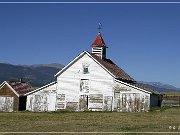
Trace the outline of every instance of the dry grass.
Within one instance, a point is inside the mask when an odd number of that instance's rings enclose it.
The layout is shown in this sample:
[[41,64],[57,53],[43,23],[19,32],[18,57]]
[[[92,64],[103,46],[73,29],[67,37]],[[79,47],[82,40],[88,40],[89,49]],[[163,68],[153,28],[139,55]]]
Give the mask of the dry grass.
[[[144,132],[163,132],[180,131],[180,129],[178,131],[178,127],[180,128],[180,108],[168,108],[166,109],[161,109],[161,111],[152,111],[144,113],[129,113],[107,112],[58,112],[40,113],[24,112],[4,113],[0,113],[0,132],[134,132],[139,131]],[[176,126],[176,130],[170,130],[168,126]]]
[[167,96],[180,96],[180,92],[164,92],[166,93],[162,93],[165,94]]

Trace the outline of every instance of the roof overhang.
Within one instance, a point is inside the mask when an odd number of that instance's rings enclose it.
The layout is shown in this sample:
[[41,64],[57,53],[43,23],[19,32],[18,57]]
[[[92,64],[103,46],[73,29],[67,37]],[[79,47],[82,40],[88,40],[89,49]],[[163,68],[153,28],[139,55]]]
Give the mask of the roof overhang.
[[125,82],[121,81],[117,79],[115,79],[115,81],[125,85],[136,89],[149,94],[154,94],[151,92],[138,87],[132,85]]
[[91,58],[98,64],[106,71],[114,78],[117,78],[109,71],[107,70],[109,69],[107,69],[100,63],[94,58],[93,58],[89,52],[85,51],[84,51],[72,61],[61,70],[56,74],[55,73],[55,77],[59,76],[61,74],[73,64],[83,56],[86,54]]
[[27,96],[41,90],[48,87],[57,83],[56,81],[54,82],[52,82],[39,88],[29,92],[23,95]]
[[[0,89],[6,85],[19,97],[20,97],[20,95],[10,86],[7,81],[5,81],[0,85]],[[22,94],[21,97],[22,96],[23,96]]]

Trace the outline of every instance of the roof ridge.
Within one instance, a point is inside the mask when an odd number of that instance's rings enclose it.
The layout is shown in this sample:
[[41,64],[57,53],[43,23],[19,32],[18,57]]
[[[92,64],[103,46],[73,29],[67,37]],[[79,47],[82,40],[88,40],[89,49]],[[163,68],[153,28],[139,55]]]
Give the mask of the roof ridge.
[[110,59],[104,58],[102,59],[97,56],[94,54],[90,53],[90,55],[94,58],[101,64],[110,72],[117,78],[115,79],[118,79],[130,81],[134,82],[135,80],[122,69],[117,65]]

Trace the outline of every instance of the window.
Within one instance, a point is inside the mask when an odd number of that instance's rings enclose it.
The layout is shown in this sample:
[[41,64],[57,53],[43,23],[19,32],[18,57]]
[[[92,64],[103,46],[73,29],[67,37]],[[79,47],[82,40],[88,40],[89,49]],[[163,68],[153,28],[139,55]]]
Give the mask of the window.
[[81,79],[80,84],[80,91],[84,93],[89,93],[89,80],[87,79]]
[[83,67],[83,73],[85,74],[89,73],[88,68],[89,67]]
[[85,63],[83,65],[83,74],[85,74],[89,73],[89,64]]

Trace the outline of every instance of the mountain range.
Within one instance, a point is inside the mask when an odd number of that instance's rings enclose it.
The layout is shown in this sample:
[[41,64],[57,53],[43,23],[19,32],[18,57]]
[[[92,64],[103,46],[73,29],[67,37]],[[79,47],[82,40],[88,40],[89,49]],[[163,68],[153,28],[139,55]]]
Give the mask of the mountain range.
[[55,63],[51,64],[44,64],[26,65],[15,65],[3,63],[0,63],[0,83],[1,83],[5,80],[18,80],[22,78],[24,82],[30,82],[33,86],[38,87],[42,86],[46,84],[56,80],[57,79],[53,76],[64,67],[64,65]]
[[[49,64],[43,64],[25,65],[15,65],[4,63],[0,63],[0,83],[1,83],[6,80],[18,80],[22,78],[25,82],[29,82],[35,87],[40,87],[51,82],[56,80],[57,79],[53,76],[64,67],[64,65],[55,63]],[[168,84],[164,84],[160,82],[150,82],[138,81],[138,83],[140,83],[157,91],[162,92],[180,92],[180,88],[177,88],[173,86]]]
[[150,82],[138,81],[138,83],[143,84],[145,86],[155,90],[159,92],[180,92],[180,88],[176,88],[176,87],[172,85],[166,84],[159,82]]

